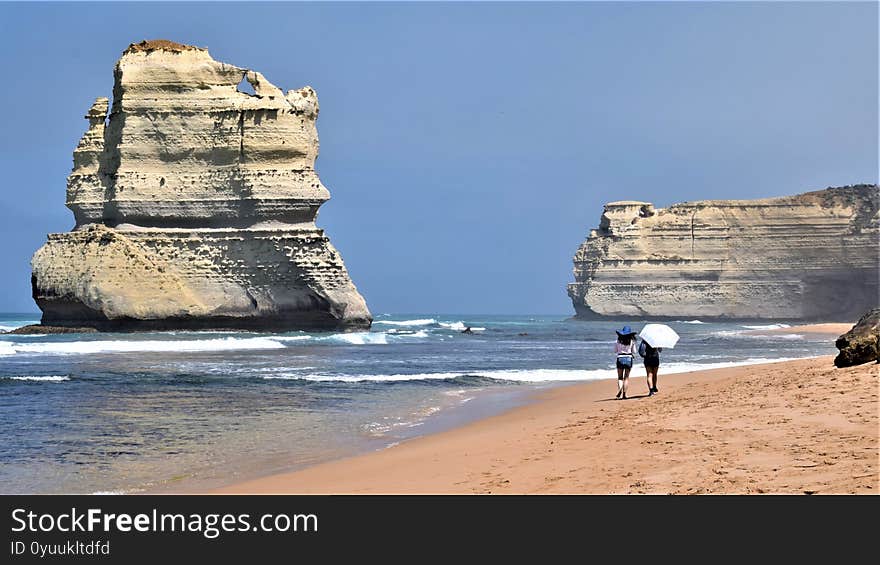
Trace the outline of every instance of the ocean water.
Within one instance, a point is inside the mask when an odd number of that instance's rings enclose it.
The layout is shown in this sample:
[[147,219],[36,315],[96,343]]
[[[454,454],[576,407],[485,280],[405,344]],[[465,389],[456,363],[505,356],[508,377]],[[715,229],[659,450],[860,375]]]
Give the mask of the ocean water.
[[[522,404],[536,389],[572,382],[615,377],[613,349],[615,322],[579,322],[566,316],[380,315],[369,332],[321,333],[170,332],[133,334],[0,335],[0,493],[62,493],[180,491],[206,488],[377,449]],[[668,322],[682,337],[676,349],[663,351],[660,376],[668,373],[830,354],[836,351],[828,336],[782,332],[771,337],[749,334],[752,329],[789,327],[783,322],[772,324],[701,323],[698,319]],[[36,314],[0,314],[0,331],[36,322]],[[609,397],[616,392],[616,384],[609,383]],[[638,364],[633,375],[644,376]],[[469,325],[474,334],[460,333]]]

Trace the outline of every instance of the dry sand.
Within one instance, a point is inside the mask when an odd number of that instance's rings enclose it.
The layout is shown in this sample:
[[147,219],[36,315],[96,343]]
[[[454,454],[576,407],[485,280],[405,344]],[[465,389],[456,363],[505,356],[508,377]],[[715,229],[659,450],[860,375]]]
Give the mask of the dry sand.
[[631,400],[615,402],[616,380],[607,380],[556,388],[543,393],[532,404],[446,432],[415,439],[389,449],[238,484],[216,491],[230,493],[877,493],[880,486],[878,470],[878,389],[880,374],[877,363],[836,370],[828,357],[663,376],[661,371],[658,395],[648,398],[643,374],[631,381]]

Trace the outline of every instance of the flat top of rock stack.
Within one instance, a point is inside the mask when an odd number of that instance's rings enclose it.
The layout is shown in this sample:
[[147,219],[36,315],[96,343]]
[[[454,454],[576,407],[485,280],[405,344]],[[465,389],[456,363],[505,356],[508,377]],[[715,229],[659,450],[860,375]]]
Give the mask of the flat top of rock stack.
[[162,50],[176,52],[180,52],[194,50],[207,51],[207,49],[201,48],[195,46],[187,45],[164,39],[155,39],[153,40],[144,40],[138,43],[133,43],[129,45],[127,49],[123,52],[124,54],[136,52],[149,52],[158,50]]
[[[878,185],[868,184],[858,184],[834,187],[792,195],[750,199],[712,199],[688,201],[681,202],[670,205],[669,208],[693,207],[739,207],[748,206],[752,207],[786,205],[796,204],[800,205],[837,203],[835,204],[858,203],[862,200],[876,200],[880,194],[878,190]],[[636,200],[607,201],[605,207],[635,206],[647,204],[652,202]],[[664,210],[659,207],[657,211]]]

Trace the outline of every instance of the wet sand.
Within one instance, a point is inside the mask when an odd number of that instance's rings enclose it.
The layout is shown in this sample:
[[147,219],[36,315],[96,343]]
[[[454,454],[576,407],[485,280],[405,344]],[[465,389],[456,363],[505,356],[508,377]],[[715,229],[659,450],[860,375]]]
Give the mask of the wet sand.
[[532,404],[455,429],[411,440],[382,451],[327,463],[294,472],[239,483],[211,492],[226,493],[808,493],[877,493],[880,483],[878,472],[878,389],[880,374],[877,363],[836,370],[830,356],[803,360],[702,371],[664,376],[661,371],[658,396],[647,397],[643,368],[637,367],[630,385],[631,400],[615,401],[616,381],[606,380],[555,388],[538,394]]
[[745,333],[763,335],[802,333],[817,334],[826,334],[835,338],[849,331],[854,325],[854,323],[816,323],[818,324],[801,325],[784,328],[765,330],[755,330]]

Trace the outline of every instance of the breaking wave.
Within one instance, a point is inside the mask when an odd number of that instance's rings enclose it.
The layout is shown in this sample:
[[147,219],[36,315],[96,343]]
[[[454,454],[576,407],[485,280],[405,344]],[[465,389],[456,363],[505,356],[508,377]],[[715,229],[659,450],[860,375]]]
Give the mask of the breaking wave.
[[316,343],[362,345],[387,345],[392,338],[396,343],[414,339],[429,338],[429,333],[425,330],[397,330],[393,329],[386,332],[364,332],[338,333],[327,335],[266,336],[248,338],[232,337],[211,339],[137,340],[99,340],[67,341],[44,343],[9,341],[0,341],[0,355],[11,355],[24,353],[49,355],[146,352],[187,352],[280,349],[300,343]]
[[0,355],[25,353],[48,354],[83,354],[129,352],[190,352],[258,349],[278,349],[286,347],[274,339],[262,337],[256,338],[233,338],[203,340],[160,340],[124,341],[120,340],[106,341],[80,341],[45,343],[32,343],[0,342]]
[[330,336],[317,338],[320,341],[331,341],[339,343],[346,343],[354,345],[364,345],[387,344],[387,337],[385,333],[369,332],[355,332],[349,333],[334,334]]
[[[343,374],[336,375],[326,374],[282,374],[262,377],[263,379],[298,380],[318,382],[343,382],[347,383],[370,382],[398,382],[444,380],[450,380],[474,377],[502,381],[529,383],[554,382],[574,382],[616,378],[616,369],[610,368],[582,370],[560,369],[504,370],[446,372],[403,374],[361,374],[357,375]],[[752,358],[738,361],[707,363],[697,363],[675,362],[661,365],[662,374],[672,374],[758,364],[790,361],[798,358]]]
[[418,319],[398,321],[386,320],[377,320],[373,322],[373,325],[382,325],[405,326],[423,326],[436,324],[437,320],[431,318],[427,319]]
[[55,375],[45,376],[34,376],[28,375],[26,376],[6,376],[0,377],[0,379],[4,379],[22,381],[52,382],[57,382],[68,381],[71,379],[67,376],[59,376]]
[[[372,325],[386,325],[402,327],[438,326],[445,329],[462,331],[468,327],[463,321],[447,322],[443,322],[433,318],[427,318],[423,319],[417,319],[397,321],[391,320],[375,320]],[[471,327],[471,331],[485,331],[486,328],[480,327]]]
[[[440,322],[439,325],[444,328],[454,330],[463,331],[468,327],[461,321],[456,321],[458,322],[448,323]],[[471,327],[471,331],[484,331],[487,329],[483,327]]]
[[305,335],[299,335],[297,336],[273,336],[269,339],[282,342],[288,342],[307,341],[313,339],[313,336]]
[[324,336],[314,337],[316,341],[342,344],[361,345],[387,345],[390,337],[396,342],[400,342],[409,339],[429,338],[428,332],[424,330],[413,331],[399,330],[392,329],[387,332],[361,332],[341,333]]
[[385,332],[386,334],[396,338],[424,338],[430,336],[426,330],[411,331],[413,330],[404,330],[390,329]]
[[723,330],[721,331],[713,332],[712,335],[717,337],[726,338],[749,339],[754,340],[773,340],[777,339],[786,340],[803,340],[804,336],[800,334],[780,334],[766,335],[750,333],[750,331],[744,330]]
[[39,324],[41,322],[38,320],[25,320],[23,321],[17,321],[13,322],[17,325],[0,324],[0,332],[8,332],[19,328],[24,326],[31,325]]

